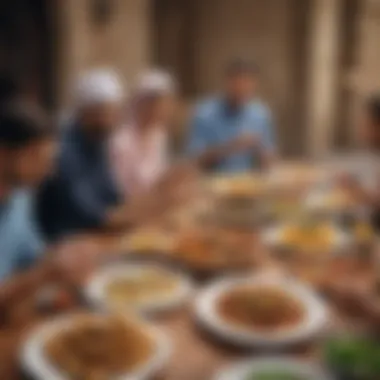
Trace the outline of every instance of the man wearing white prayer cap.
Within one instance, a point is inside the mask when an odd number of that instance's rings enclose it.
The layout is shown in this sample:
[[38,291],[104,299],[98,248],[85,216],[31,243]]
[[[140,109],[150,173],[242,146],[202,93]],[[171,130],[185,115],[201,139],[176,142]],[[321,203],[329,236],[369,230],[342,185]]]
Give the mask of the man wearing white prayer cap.
[[109,160],[109,137],[121,124],[124,93],[120,80],[114,71],[105,69],[96,69],[85,73],[78,80],[73,96],[75,104],[75,111],[70,124],[64,129],[61,144],[61,150],[55,175],[47,181],[41,189],[38,198],[37,208],[42,229],[48,239],[53,240],[86,230],[97,228],[113,223],[112,211],[120,202],[118,190],[115,184]]
[[167,169],[168,143],[168,126],[174,110],[176,89],[173,78],[166,72],[157,69],[153,69],[144,73],[139,77],[132,96],[130,111],[130,118],[124,127],[117,131],[111,142],[112,158],[116,178],[122,192],[128,196],[150,190]]

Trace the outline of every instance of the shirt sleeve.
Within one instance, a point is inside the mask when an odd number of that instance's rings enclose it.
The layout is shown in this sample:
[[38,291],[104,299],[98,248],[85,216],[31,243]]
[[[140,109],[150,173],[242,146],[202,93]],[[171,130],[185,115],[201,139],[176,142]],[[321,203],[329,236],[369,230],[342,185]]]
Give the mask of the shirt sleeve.
[[98,227],[102,226],[106,218],[106,211],[104,205],[97,196],[91,183],[85,178],[81,178],[74,175],[70,176],[68,173],[64,173],[61,180],[64,189],[66,189],[66,194],[71,208],[78,211],[76,211],[84,224],[90,228],[93,227]]
[[209,145],[208,132],[207,133],[208,127],[204,115],[197,109],[190,125],[189,135],[188,139],[187,152],[190,156],[193,156],[201,153],[207,149]]
[[46,246],[39,229],[38,229],[33,207],[33,199],[32,195],[22,197],[24,198],[20,200],[20,208],[19,217],[17,222],[18,226],[17,227],[20,231],[19,239],[18,240],[17,255],[14,259],[13,271],[18,271],[27,269],[34,265],[36,261],[38,261],[43,254]]

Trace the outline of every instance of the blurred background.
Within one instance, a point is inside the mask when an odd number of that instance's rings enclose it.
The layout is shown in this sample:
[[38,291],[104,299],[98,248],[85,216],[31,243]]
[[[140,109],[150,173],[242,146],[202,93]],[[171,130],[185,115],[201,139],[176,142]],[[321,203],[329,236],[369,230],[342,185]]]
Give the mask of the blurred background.
[[188,112],[199,97],[219,89],[223,67],[233,57],[240,56],[256,59],[262,70],[262,93],[274,112],[282,153],[288,156],[317,155],[334,150],[346,150],[352,146],[355,133],[354,127],[360,105],[365,96],[380,87],[380,76],[378,72],[380,65],[380,1],[376,0],[14,0],[0,2],[0,62],[3,67],[15,73],[22,83],[26,94],[39,100],[57,115],[70,105],[70,89],[78,74],[86,69],[103,65],[116,67],[129,88],[134,77],[145,68],[155,65],[168,69],[176,76],[181,90],[182,102],[175,139],[179,142],[186,129]]

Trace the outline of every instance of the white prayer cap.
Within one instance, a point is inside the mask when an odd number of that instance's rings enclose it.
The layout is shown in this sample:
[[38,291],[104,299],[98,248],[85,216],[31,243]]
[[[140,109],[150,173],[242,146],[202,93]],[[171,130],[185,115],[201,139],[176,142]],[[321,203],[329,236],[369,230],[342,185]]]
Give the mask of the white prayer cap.
[[75,100],[78,107],[93,105],[108,102],[118,102],[123,100],[125,94],[124,93],[123,87],[117,73],[112,70],[106,69],[94,69],[84,73],[79,79],[75,91]]
[[175,83],[171,75],[167,72],[157,69],[153,69],[142,74],[139,78],[137,83],[136,92],[138,97],[142,97],[156,94],[161,95],[171,94],[175,92],[176,88]]

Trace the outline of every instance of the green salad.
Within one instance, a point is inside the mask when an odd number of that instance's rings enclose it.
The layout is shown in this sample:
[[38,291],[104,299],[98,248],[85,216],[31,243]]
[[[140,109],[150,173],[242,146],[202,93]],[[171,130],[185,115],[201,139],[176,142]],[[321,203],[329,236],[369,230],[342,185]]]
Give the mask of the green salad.
[[375,380],[379,379],[380,371],[380,343],[362,338],[347,337],[331,340],[326,346],[325,353],[326,361],[333,370],[340,374],[348,377],[352,379],[369,380]]
[[306,378],[296,375],[289,373],[288,373],[281,371],[271,371],[269,370],[264,372],[251,374],[245,379],[243,380],[307,380]]

